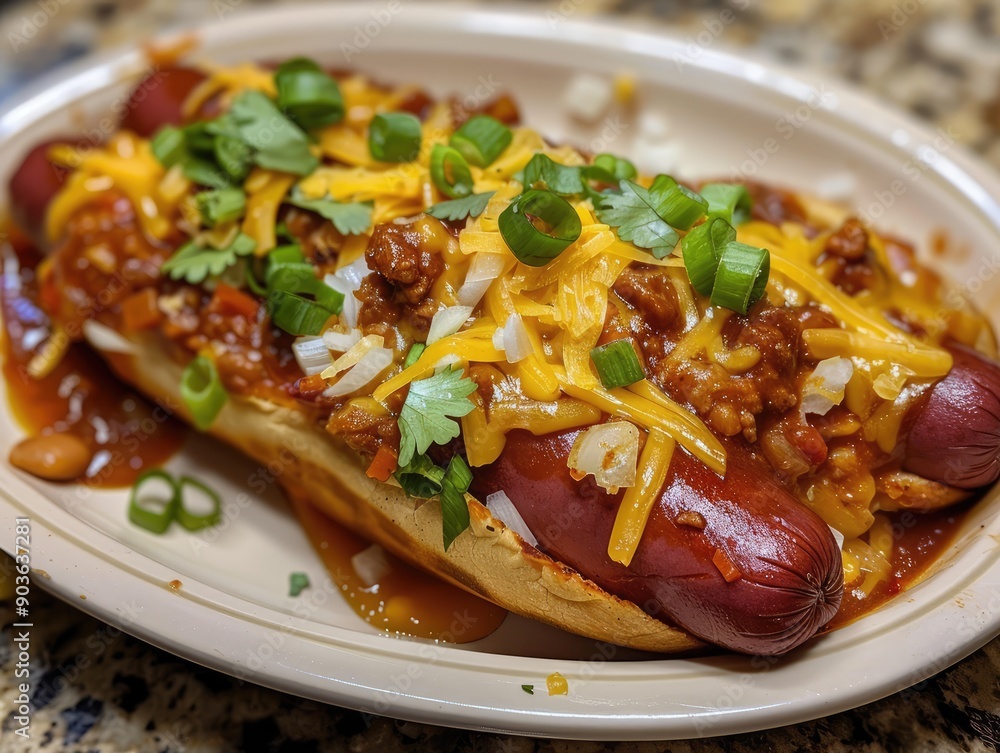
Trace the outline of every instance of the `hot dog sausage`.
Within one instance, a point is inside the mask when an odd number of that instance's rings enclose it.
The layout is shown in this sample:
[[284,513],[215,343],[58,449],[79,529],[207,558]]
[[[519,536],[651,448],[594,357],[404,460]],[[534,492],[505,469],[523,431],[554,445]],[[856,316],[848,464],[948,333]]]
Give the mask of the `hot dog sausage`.
[[205,74],[195,69],[183,67],[166,67],[148,76],[133,89],[121,120],[121,127],[132,131],[144,138],[149,138],[165,125],[180,125],[184,124],[183,105],[192,90],[205,79]]
[[955,359],[951,371],[932,388],[925,400],[911,410],[908,420],[912,422],[906,439],[903,460],[903,468],[926,478],[963,489],[974,489],[993,483],[1000,475],[1000,365],[973,349],[953,343],[947,347]]
[[[571,476],[566,462],[577,431],[537,437],[522,431],[509,432],[505,450],[493,465],[476,469],[472,491],[481,500],[494,491],[505,490],[539,541],[539,548],[609,591],[711,643],[745,653],[770,655],[783,653],[807,640],[838,611],[844,587],[840,551],[827,525],[780,486],[771,473],[740,444],[729,442],[727,477],[721,478],[683,450],[674,453],[668,481],[651,513],[642,541],[629,568],[611,560],[606,551],[622,493],[612,496],[593,484],[591,476],[578,483]],[[717,562],[728,560],[740,574],[728,581]]]
[[65,143],[73,143],[71,139],[52,139],[39,144],[30,151],[9,182],[9,194],[11,202],[12,218],[19,228],[25,232],[40,245],[44,245],[44,235],[45,217],[49,203],[62,186],[65,172],[51,163],[48,157],[49,150],[54,144]]
[[[147,138],[167,124],[179,125],[183,123],[183,103],[194,88],[205,79],[205,75],[196,69],[170,66],[148,76],[133,89],[122,114],[121,126]],[[50,162],[47,156],[49,148],[56,143],[77,144],[81,140],[79,136],[47,140],[31,150],[11,179],[9,185],[13,220],[40,245],[44,245],[44,232],[45,214],[49,204],[62,185],[64,173]],[[94,144],[85,141],[86,148],[93,148]]]

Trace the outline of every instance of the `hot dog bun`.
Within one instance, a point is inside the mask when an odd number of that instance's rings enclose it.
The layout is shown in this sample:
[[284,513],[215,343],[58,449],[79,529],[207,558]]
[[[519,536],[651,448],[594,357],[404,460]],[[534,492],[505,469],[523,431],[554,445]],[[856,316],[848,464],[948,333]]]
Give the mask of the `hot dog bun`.
[[[583,636],[636,649],[664,653],[688,652],[704,645],[694,637],[644,613],[638,606],[609,594],[575,571],[534,549],[490,514],[487,508],[469,496],[471,525],[445,553],[442,542],[442,522],[439,502],[410,499],[398,486],[369,479],[355,454],[319,426],[313,424],[304,412],[259,399],[232,396],[213,424],[209,432],[260,463],[289,459],[278,480],[293,493],[304,497],[339,522],[416,565],[516,613]],[[121,378],[187,420],[191,420],[178,391],[183,368],[169,357],[154,335],[135,339],[135,355],[114,354],[108,361]]]

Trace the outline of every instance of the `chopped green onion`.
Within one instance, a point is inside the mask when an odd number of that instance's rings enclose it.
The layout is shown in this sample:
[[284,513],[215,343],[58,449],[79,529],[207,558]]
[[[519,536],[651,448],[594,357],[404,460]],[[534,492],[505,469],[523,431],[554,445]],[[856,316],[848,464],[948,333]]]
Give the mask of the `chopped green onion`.
[[770,258],[768,250],[733,241],[726,246],[719,261],[718,269],[711,297],[711,304],[718,306],[722,306],[743,314],[762,297],[765,291],[769,273]]
[[470,515],[465,495],[471,484],[473,477],[469,467],[460,455],[455,454],[452,458],[445,472],[441,485],[440,501],[442,510],[443,536],[444,550],[448,549],[458,535],[470,526]]
[[241,140],[228,135],[217,135],[214,140],[213,150],[215,159],[225,172],[235,179],[241,181],[249,174],[254,158],[254,150],[247,144]]
[[513,135],[508,127],[491,116],[479,114],[466,121],[451,137],[449,144],[463,154],[468,162],[479,167],[488,167],[502,154],[511,143]]
[[534,686],[530,684],[522,684],[521,687],[522,690],[530,695],[534,695]]
[[704,215],[708,207],[708,202],[699,195],[690,189],[677,183],[673,178],[667,175],[658,175],[649,189],[651,193],[659,192],[661,196],[659,210],[660,215],[672,228],[686,230]]
[[343,293],[337,291],[315,276],[315,268],[310,264],[282,264],[267,274],[269,290],[295,294],[311,296],[318,304],[329,310],[334,314],[339,314],[342,309],[344,298]]
[[276,247],[269,252],[267,256],[268,261],[270,265],[285,264],[292,264],[307,263],[304,255],[301,250],[301,246],[297,243],[292,243]]
[[255,265],[252,261],[245,265],[245,274],[247,286],[254,294],[260,297],[267,297],[267,290],[265,286],[261,284],[255,269]]
[[166,126],[159,130],[151,142],[150,146],[155,157],[165,168],[169,168],[185,159],[188,155],[185,134],[182,129],[172,126]]
[[343,99],[337,82],[320,68],[315,62],[306,58],[296,58],[283,63],[275,73],[274,79],[277,90],[277,103],[279,108],[286,113],[303,128],[308,130],[328,126],[342,120],[345,111]]
[[712,218],[721,218],[735,226],[741,224],[749,219],[752,206],[752,201],[746,186],[738,184],[731,184],[711,183],[702,187],[700,194],[708,203],[707,217]]
[[[218,524],[221,519],[221,500],[219,494],[202,482],[188,476],[182,476],[177,483],[179,503],[176,509],[176,519],[183,527],[190,531],[198,531]],[[192,487],[196,489],[210,501],[212,508],[210,512],[201,514],[193,513],[188,509],[184,493],[185,487]]]
[[[618,186],[621,180],[633,180],[639,175],[635,165],[628,160],[609,153],[601,153],[594,158],[591,166],[584,170],[593,169],[587,177]],[[608,179],[604,180],[605,175]]]
[[180,389],[181,396],[191,415],[195,425],[199,430],[204,431],[210,427],[226,402],[228,395],[222,383],[214,363],[206,356],[198,356],[185,367],[181,378]]
[[682,240],[682,253],[688,276],[695,290],[703,295],[711,295],[717,272],[719,261],[726,246],[736,239],[736,232],[725,219],[715,218],[695,227]]
[[307,262],[298,243],[292,243],[273,249],[268,255],[265,282],[272,323],[288,333],[299,336],[314,336],[321,333],[328,319],[342,311],[344,295],[316,277],[314,265]]
[[423,343],[414,343],[407,354],[404,363],[404,369],[408,368],[417,362],[427,346]]
[[501,214],[498,220],[499,230],[506,244],[520,261],[530,266],[543,266],[554,259],[579,238],[582,228],[579,216],[573,207],[562,198],[551,192],[538,190],[529,190],[513,200]]
[[307,574],[300,572],[294,572],[290,574],[289,597],[298,597],[302,591],[310,586],[310,581]]
[[373,158],[382,162],[406,162],[415,160],[419,153],[422,137],[421,122],[414,115],[406,113],[387,113],[375,115],[369,127],[369,149]]
[[605,389],[610,389],[627,386],[645,378],[645,373],[631,340],[625,337],[595,348],[591,352],[591,357],[597,369],[602,383]]
[[458,150],[448,146],[438,144],[433,147],[430,159],[430,173],[435,186],[444,194],[452,199],[458,199],[469,195],[473,189],[473,180],[469,166],[466,160]]
[[246,208],[246,196],[242,189],[233,187],[200,192],[196,197],[197,206],[202,217],[206,224],[212,227],[242,217]]
[[[128,518],[134,524],[144,529],[157,534],[163,534],[168,528],[175,516],[180,503],[180,491],[172,476],[162,469],[152,469],[141,474],[131,489],[128,510]],[[155,480],[162,481],[168,485],[170,490],[170,498],[152,497],[143,494],[142,488],[148,483]]]
[[310,300],[299,295],[279,290],[271,290],[268,295],[268,300],[272,322],[282,330],[296,336],[318,336],[323,330],[327,321],[339,312],[326,307],[318,302]]

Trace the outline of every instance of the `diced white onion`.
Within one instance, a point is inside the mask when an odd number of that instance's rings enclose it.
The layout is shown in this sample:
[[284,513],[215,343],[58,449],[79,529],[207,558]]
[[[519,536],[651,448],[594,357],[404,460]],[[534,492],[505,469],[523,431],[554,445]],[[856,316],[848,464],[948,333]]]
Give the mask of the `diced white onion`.
[[327,348],[332,351],[339,353],[345,353],[358,343],[362,337],[361,329],[353,328],[346,332],[342,332],[331,329],[323,333],[323,340]]
[[476,253],[471,262],[464,282],[457,294],[458,304],[475,308],[479,303],[492,282],[500,276],[512,262],[505,255],[492,253]]
[[504,327],[497,327],[492,336],[492,343],[495,349],[502,351],[505,349],[504,340]]
[[329,350],[322,337],[299,337],[294,342],[292,347],[295,358],[301,370],[308,375],[318,374],[331,365],[332,361]]
[[635,155],[636,163],[649,173],[670,173],[675,172],[683,153],[683,148],[677,141],[661,141],[640,135],[635,141],[631,151]]
[[374,544],[351,557],[351,565],[358,577],[366,587],[375,586],[387,574],[392,570],[384,549],[380,546]]
[[614,421],[593,426],[580,434],[574,443],[567,462],[569,468],[581,477],[590,474],[594,475],[597,484],[612,493],[620,488],[632,486],[635,482],[639,447],[639,431],[635,425],[626,421]]
[[88,319],[83,322],[82,331],[89,344],[100,351],[107,352],[130,354],[135,354],[137,350],[135,344],[113,329],[97,321]]
[[487,496],[486,505],[495,519],[502,521],[505,526],[517,534],[526,542],[533,546],[537,546],[538,542],[515,506],[508,496],[504,491],[498,491]]
[[638,132],[640,136],[653,140],[663,140],[669,135],[670,129],[670,122],[666,116],[659,112],[647,109],[639,112],[638,123]]
[[846,386],[853,374],[853,363],[849,358],[834,357],[821,361],[804,383],[800,410],[803,415],[808,414],[826,415],[835,405],[839,405],[843,400]]
[[360,301],[355,298],[354,293],[359,289],[364,278],[368,276],[372,271],[368,266],[366,258],[363,254],[359,259],[347,265],[324,277],[324,282],[331,287],[344,295],[344,302],[341,315],[344,322],[348,327],[352,328],[357,326]]
[[472,314],[472,306],[451,306],[439,310],[432,318],[426,342],[428,346],[441,339],[459,331]]
[[325,397],[337,397],[349,394],[366,386],[392,364],[394,359],[393,351],[386,348],[377,347],[367,352],[358,363],[353,366],[333,385],[327,388],[324,392]]
[[613,83],[608,79],[587,73],[580,73],[573,77],[564,93],[563,104],[567,111],[573,116],[587,123],[595,123],[605,114],[610,107],[614,96]]
[[526,328],[520,315],[516,313],[510,315],[503,329],[503,348],[508,362],[513,364],[519,362],[533,353],[533,347]]
[[326,369],[322,373],[323,379],[332,379],[342,372],[360,362],[363,357],[371,350],[384,347],[384,340],[382,336],[376,335],[367,335],[337,359]]

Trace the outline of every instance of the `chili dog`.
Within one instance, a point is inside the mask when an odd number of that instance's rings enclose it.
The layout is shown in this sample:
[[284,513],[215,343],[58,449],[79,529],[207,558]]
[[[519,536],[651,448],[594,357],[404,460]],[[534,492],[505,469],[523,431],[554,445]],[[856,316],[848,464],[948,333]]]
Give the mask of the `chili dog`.
[[[824,519],[803,505],[752,447],[753,416],[736,418],[737,431],[724,431],[725,473],[716,472],[683,448],[675,451],[630,565],[611,560],[607,547],[624,495],[575,478],[567,462],[581,428],[548,433],[511,429],[495,458],[472,469],[470,492],[478,501],[503,490],[538,541],[537,548],[525,543],[475,500],[470,500],[470,535],[441,550],[442,516],[436,505],[416,505],[397,487],[367,479],[352,451],[359,450],[368,462],[382,447],[400,444],[395,417],[384,412],[406,397],[402,387],[373,409],[378,426],[361,446],[341,440],[314,423],[313,408],[322,404],[321,389],[310,392],[298,382],[288,392],[309,405],[300,409],[256,396],[235,395],[209,430],[263,463],[294,441],[296,447],[285,483],[309,495],[330,514],[393,551],[516,612],[604,640],[656,651],[685,651],[706,642],[739,652],[769,655],[784,653],[807,641],[837,613],[845,586],[839,547]],[[908,413],[898,454],[905,471],[960,489],[975,489],[994,481],[1000,471],[1000,366],[965,346],[952,345],[953,366]],[[376,224],[368,250],[369,264],[393,238],[385,270],[377,265],[356,293],[365,332],[389,332],[403,318],[426,340],[434,309],[425,305],[444,264],[420,243],[447,247],[458,230],[444,225],[427,230],[407,221]],[[175,67],[138,86],[123,117],[121,126],[147,138],[166,125],[186,124],[184,99],[207,78],[200,71]],[[156,335],[131,336],[137,353],[111,359],[120,376],[155,398],[172,400],[185,418],[192,418],[177,391],[180,370]],[[48,161],[48,143],[33,150],[11,180],[15,219],[32,235],[41,237],[49,204],[63,185]],[[661,309],[662,322],[624,323],[612,341],[634,324],[659,357],[677,344],[661,332],[672,326],[677,311]],[[638,286],[662,271],[650,268],[621,295],[625,309],[648,292]],[[762,331],[786,337],[791,329],[766,321],[737,345],[751,349]],[[673,309],[680,309],[672,285],[657,276],[651,283]],[[698,414],[697,399],[678,387],[675,397]],[[753,409],[783,411],[794,406],[785,393],[775,404]],[[211,118],[221,104],[211,97],[200,108],[201,117]],[[778,225],[783,203],[760,215]],[[430,105],[421,98],[419,106],[399,105],[400,110],[426,112]],[[133,218],[131,229],[137,239],[142,232]]]

